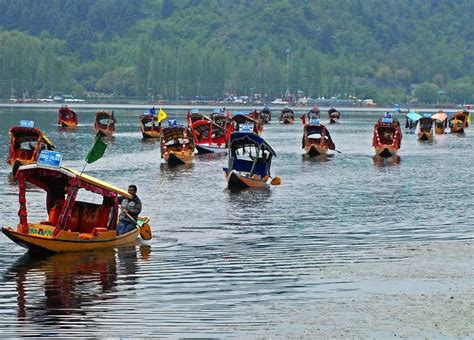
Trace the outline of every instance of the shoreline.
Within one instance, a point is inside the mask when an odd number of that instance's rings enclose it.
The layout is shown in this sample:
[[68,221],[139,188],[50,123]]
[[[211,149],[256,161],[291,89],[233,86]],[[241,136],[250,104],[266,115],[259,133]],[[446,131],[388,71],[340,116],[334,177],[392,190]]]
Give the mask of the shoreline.
[[[69,104],[63,103],[0,103],[0,108],[30,108],[59,109],[61,106],[66,105],[73,108],[104,109],[149,109],[150,107],[161,108],[165,110],[181,110],[194,109],[211,110],[224,107],[232,111],[240,111],[259,110],[265,106],[263,104],[253,105],[230,105],[226,104],[206,105],[178,104],[125,104],[103,103],[73,103]],[[340,107],[336,109],[341,112],[372,112],[377,113],[392,112],[396,112],[395,107]],[[285,106],[295,111],[307,111],[313,106],[297,106],[269,105],[271,111],[281,111]],[[455,112],[463,109],[461,108],[417,108],[417,111],[433,113],[440,111],[449,112]],[[320,111],[327,111],[332,107],[326,106],[319,106]],[[404,114],[410,111],[403,108],[399,113]]]

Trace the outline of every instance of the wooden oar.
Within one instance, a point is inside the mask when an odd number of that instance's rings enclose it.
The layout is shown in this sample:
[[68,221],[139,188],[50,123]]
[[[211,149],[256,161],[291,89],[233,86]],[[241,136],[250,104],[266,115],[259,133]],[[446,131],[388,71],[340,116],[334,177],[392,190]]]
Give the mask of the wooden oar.
[[124,211],[122,207],[119,204],[119,207],[126,215],[128,217],[133,221],[134,221],[137,228],[140,232],[140,236],[145,240],[149,240],[152,238],[152,234],[151,227],[148,223],[148,220],[145,220],[145,221],[141,226],[138,222],[138,221],[133,218],[128,212]]

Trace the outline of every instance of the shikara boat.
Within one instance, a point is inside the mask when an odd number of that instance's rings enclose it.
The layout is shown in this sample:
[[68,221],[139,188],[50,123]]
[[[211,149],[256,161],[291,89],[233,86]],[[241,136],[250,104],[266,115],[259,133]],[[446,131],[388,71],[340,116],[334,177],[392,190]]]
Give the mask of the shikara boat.
[[[39,164],[31,164],[20,167],[16,176],[19,182],[19,199],[20,205],[18,214],[21,220],[15,229],[9,226],[2,228],[3,233],[16,243],[32,252],[51,252],[55,253],[93,250],[120,246],[134,242],[139,234],[149,228],[147,216],[139,218],[137,229],[121,235],[117,237],[116,230],[118,210],[118,195],[131,198],[128,192],[98,179],[61,166],[57,167],[46,166]],[[46,206],[47,220],[29,223],[28,219],[26,198],[27,182],[46,191]],[[85,191],[99,195],[103,198],[102,204],[97,204],[76,200],[77,195],[80,191]]]
[[387,113],[383,118],[380,118],[374,127],[373,138],[373,146],[375,149],[375,155],[384,158],[389,158],[397,156],[397,152],[401,146],[402,135],[399,123],[396,119],[393,118],[391,114]]
[[285,124],[293,124],[295,123],[295,119],[294,112],[289,108],[287,107],[283,109],[280,114],[280,123]]
[[422,117],[419,113],[415,112],[408,112],[407,116],[406,117],[406,121],[405,128],[407,129],[406,132],[409,133],[414,133],[417,127],[419,119]]
[[269,144],[259,136],[252,132],[233,132],[230,137],[229,148],[228,168],[224,168],[228,189],[260,188],[267,186],[267,183],[270,178],[270,170],[272,157],[277,155]]
[[38,129],[33,127],[34,123],[31,121],[22,121],[20,126],[12,127],[9,132],[10,139],[9,152],[7,160],[7,163],[12,166],[12,173],[15,174],[20,165],[36,163],[40,153],[43,150],[53,150],[54,146],[50,140]]
[[59,108],[58,121],[58,125],[64,128],[76,128],[78,124],[78,117],[77,113],[67,106],[63,106]]
[[308,120],[303,120],[304,128],[302,143],[302,147],[305,151],[306,154],[310,157],[323,156],[327,154],[328,150],[335,150],[335,145],[331,137],[329,132],[325,126],[320,123],[319,119],[312,119]]
[[192,164],[194,157],[195,146],[193,138],[193,135],[189,129],[176,123],[175,120],[169,120],[169,127],[162,127],[160,135],[161,139],[161,156],[169,166],[173,166],[187,164]]
[[232,131],[238,131],[242,130],[243,127],[250,127],[253,132],[258,135],[260,135],[263,131],[263,125],[260,121],[256,120],[250,116],[249,115],[248,113],[244,112],[235,112],[232,118],[231,117],[232,125]]
[[339,123],[341,113],[334,108],[332,108],[328,110],[328,116],[330,125],[331,124]]
[[213,153],[227,153],[227,144],[232,130],[227,130],[213,122],[209,117],[203,115],[201,119],[192,121],[191,116],[189,113],[187,119],[188,123],[188,127],[192,134],[196,149],[200,154]]
[[148,114],[142,114],[139,118],[140,124],[140,128],[142,135],[144,139],[156,138],[160,138],[161,123],[158,123],[158,117],[154,115]]
[[423,116],[423,117],[419,119],[418,124],[417,130],[418,140],[423,141],[429,141],[433,139],[434,129],[434,121],[429,114],[427,114]]
[[451,133],[464,133],[466,128],[469,126],[470,119],[470,115],[468,111],[459,111],[455,113],[451,115],[450,115],[448,123],[451,131]]
[[96,133],[101,132],[106,136],[111,137],[115,132],[115,126],[116,120],[114,116],[114,111],[110,112],[106,111],[99,111],[95,113],[94,129]]
[[444,134],[446,129],[448,125],[448,118],[447,114],[442,111],[441,111],[431,116],[432,120],[433,119],[435,127],[435,134]]

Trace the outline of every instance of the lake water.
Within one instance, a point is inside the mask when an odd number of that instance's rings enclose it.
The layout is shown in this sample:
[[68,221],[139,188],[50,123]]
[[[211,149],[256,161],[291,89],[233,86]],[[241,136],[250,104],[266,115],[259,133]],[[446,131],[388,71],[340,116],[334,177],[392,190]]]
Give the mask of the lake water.
[[[399,164],[378,164],[373,162],[372,131],[378,115],[373,113],[348,113],[343,115],[340,124],[327,126],[340,153],[323,161],[303,160],[301,146],[302,124],[281,125],[276,122],[265,126],[263,136],[277,153],[271,173],[282,178],[282,184],[261,191],[228,192],[222,168],[227,166],[227,156],[197,156],[192,167],[169,169],[162,164],[158,142],[142,141],[137,118],[141,110],[116,110],[117,132],[103,159],[87,166],[85,172],[124,188],[133,183],[138,185],[138,194],[144,204],[142,214],[150,216],[154,234],[153,240],[117,250],[31,258],[21,248],[2,235],[0,239],[0,328],[3,337],[35,336],[160,337],[259,337],[276,326],[291,329],[291,324],[282,324],[284,308],[273,308],[277,305],[293,310],[326,298],[365,289],[351,281],[345,282],[323,280],[318,273],[321,269],[355,263],[389,263],[398,260],[382,250],[410,244],[429,244],[472,241],[472,211],[474,183],[471,179],[474,162],[471,131],[461,135],[438,135],[432,143],[419,143],[415,135],[404,134]],[[18,206],[17,188],[8,181],[9,167],[6,163],[8,144],[8,129],[23,119],[30,119],[49,137],[64,156],[64,165],[80,170],[94,139],[92,109],[78,111],[80,124],[74,132],[62,131],[56,126],[57,110],[46,109],[0,108],[0,205],[3,225],[16,226]],[[44,193],[35,189],[29,196],[29,220],[44,219]],[[185,111],[169,111],[168,115],[185,121]]]

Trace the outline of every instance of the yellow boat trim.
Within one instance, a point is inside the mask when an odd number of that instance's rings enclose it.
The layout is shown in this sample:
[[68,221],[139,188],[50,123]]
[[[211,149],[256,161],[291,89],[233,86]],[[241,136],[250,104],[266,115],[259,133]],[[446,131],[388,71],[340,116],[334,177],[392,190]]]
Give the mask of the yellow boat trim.
[[[69,239],[59,233],[57,238],[48,238],[32,235],[28,235],[14,231],[11,227],[3,227],[2,230],[7,236],[17,243],[27,248],[36,248],[58,253],[67,252],[85,251],[115,247],[135,242],[139,234],[139,230],[137,229],[122,235],[113,237],[112,239],[103,239],[99,237],[89,239],[77,237],[75,240],[73,236]],[[79,234],[75,233],[65,232],[66,234]]]

